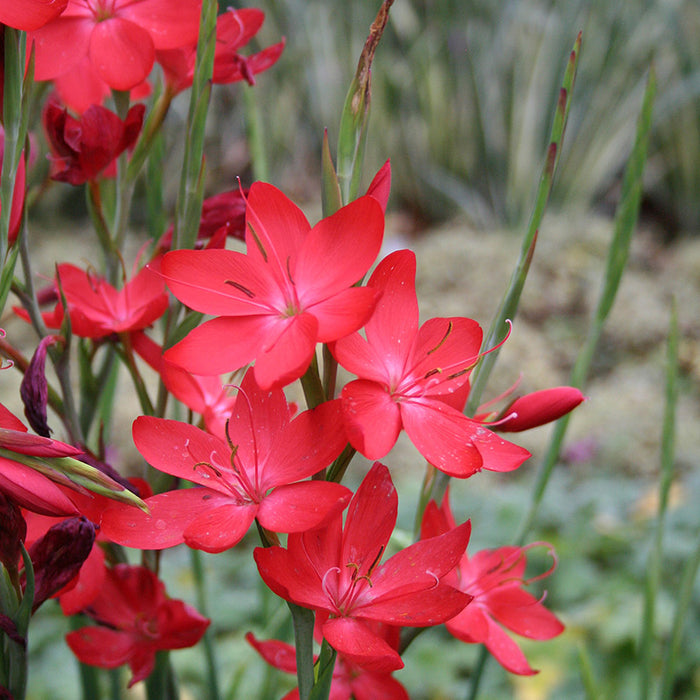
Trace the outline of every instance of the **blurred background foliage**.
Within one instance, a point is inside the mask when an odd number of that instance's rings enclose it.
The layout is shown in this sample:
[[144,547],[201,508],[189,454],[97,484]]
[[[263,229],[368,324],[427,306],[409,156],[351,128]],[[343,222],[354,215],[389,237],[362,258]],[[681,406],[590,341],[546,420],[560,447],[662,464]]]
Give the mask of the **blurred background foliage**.
[[[552,196],[555,207],[573,208],[608,207],[615,201],[620,175],[629,152],[647,70],[653,60],[660,82],[645,191],[645,211],[659,219],[667,236],[700,230],[700,42],[700,5],[694,0],[569,0],[560,3],[553,0],[400,0],[392,7],[390,21],[376,56],[372,79],[372,111],[367,150],[368,172],[391,156],[393,167],[393,205],[414,214],[416,222],[432,222],[463,212],[475,226],[518,225],[528,216],[566,60],[578,31],[583,30],[583,48],[557,181]],[[260,45],[286,37],[286,50],[276,67],[260,77],[253,93],[263,122],[272,179],[302,197],[317,186],[323,129],[327,127],[333,145],[345,93],[378,3],[371,0],[261,0],[256,4],[267,13]],[[212,126],[212,138],[220,140],[221,161],[209,163],[216,172],[241,166],[244,155],[231,130],[241,128],[243,102],[238,91],[217,91],[218,124]]]

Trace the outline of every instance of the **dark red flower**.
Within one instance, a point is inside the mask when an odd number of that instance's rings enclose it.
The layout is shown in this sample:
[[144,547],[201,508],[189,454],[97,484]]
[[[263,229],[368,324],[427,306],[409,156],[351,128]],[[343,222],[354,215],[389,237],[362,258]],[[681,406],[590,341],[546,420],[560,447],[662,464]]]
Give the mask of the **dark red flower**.
[[250,370],[243,381],[226,429],[226,442],[191,425],[172,420],[141,416],[133,423],[134,442],[145,459],[157,469],[202,486],[166,492],[146,499],[150,516],[135,508],[116,505],[109,508],[102,518],[102,531],[106,537],[123,545],[146,549],[160,549],[181,543],[210,552],[220,552],[237,545],[255,519],[265,528],[274,532],[299,532],[320,525],[348,503],[350,492],[344,486],[326,481],[302,481],[329,465],[346,445],[338,401],[327,402],[290,420],[290,411],[282,390],[261,391]]
[[434,538],[413,544],[380,564],[396,522],[398,499],[387,467],[376,462],[352,498],[344,527],[341,513],[334,517],[327,526],[303,533],[289,535],[286,549],[281,547],[257,548],[254,553],[259,572],[266,584],[281,597],[304,607],[316,610],[323,620],[321,631],[328,643],[351,662],[369,670],[385,673],[403,667],[399,654],[372,626],[373,621],[395,626],[432,626],[450,619],[468,604],[471,597],[444,583],[443,579],[454,569],[466,548],[470,533],[470,524],[466,523]]
[[121,564],[107,570],[99,595],[85,612],[101,626],[84,627],[68,634],[66,638],[68,645],[81,662],[103,668],[116,668],[128,662],[132,673],[129,687],[149,676],[155,665],[155,656],[158,651],[191,647],[201,639],[210,622],[190,606],[181,601],[168,598],[163,583],[150,571],[144,567]]
[[135,105],[130,108],[124,121],[111,111],[99,105],[91,105],[78,120],[73,117],[53,99],[48,99],[42,115],[44,127],[53,153],[51,160],[53,179],[79,185],[91,180],[95,180],[122,152],[134,144],[141,129],[145,109],[144,105]]
[[434,466],[450,475],[465,478],[482,469],[508,471],[516,468],[531,455],[528,451],[497,436],[481,423],[465,416],[455,405],[463,404],[469,389],[468,374],[480,358],[482,331],[477,322],[466,318],[433,318],[419,327],[418,305],[415,289],[415,255],[406,249],[390,255],[379,264],[368,282],[368,288],[375,290],[381,298],[365,327],[366,339],[357,332],[329,345],[339,364],[359,377],[342,388],[343,412],[349,439],[353,446],[369,459],[380,459],[394,446],[401,429],[405,429],[416,448]]
[[[537,598],[524,590],[524,586],[551,573],[554,567],[543,574],[529,580],[524,578],[528,549],[542,545],[551,550],[551,546],[545,543],[535,543],[525,547],[506,546],[490,550],[482,550],[470,556],[465,552],[456,568],[447,579],[450,584],[474,597],[472,603],[446,623],[446,628],[457,638],[468,643],[482,643],[506,670],[517,675],[531,675],[535,673],[515,641],[504,631],[503,627],[529,639],[546,640],[561,634],[565,628],[554,614],[544,607],[542,598]],[[440,509],[431,501],[425,511],[420,536],[432,538],[453,528],[455,522],[449,506],[449,498],[447,494]]]
[[29,40],[34,42],[36,51],[35,79],[50,80],[68,71],[87,56],[100,77],[114,90],[128,90],[144,81],[151,71],[156,50],[171,49],[188,45],[196,41],[199,27],[201,0],[69,0],[68,6],[60,17],[30,35]]
[[360,328],[370,316],[377,297],[374,289],[352,286],[364,275],[379,251],[383,234],[384,218],[379,202],[369,195],[359,198],[312,228],[299,208],[273,186],[258,182],[251,187],[246,215],[247,254],[227,250],[173,251],[164,255],[161,271],[174,295],[195,310],[219,316],[194,329],[186,338],[166,352],[165,359],[198,374],[220,374],[237,369],[254,360],[256,381],[264,389],[287,384],[302,376],[310,364],[318,342],[330,342]]

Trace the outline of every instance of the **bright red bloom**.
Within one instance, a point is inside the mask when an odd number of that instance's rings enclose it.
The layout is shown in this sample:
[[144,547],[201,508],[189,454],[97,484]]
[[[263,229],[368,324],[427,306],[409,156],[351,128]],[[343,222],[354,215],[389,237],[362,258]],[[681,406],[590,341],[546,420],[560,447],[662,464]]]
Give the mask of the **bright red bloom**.
[[0,23],[25,31],[34,31],[54,19],[65,10],[68,0],[4,0],[0,5]]
[[[333,671],[329,700],[375,700],[380,697],[384,700],[409,700],[409,696],[402,684],[392,677],[390,672],[375,672],[367,670],[345,658],[343,654],[338,654]],[[267,663],[287,673],[297,673],[295,647],[276,640],[258,640],[252,633],[248,633],[245,638],[256,650]],[[398,628],[392,628],[377,623],[373,625],[392,647],[396,649],[399,641]],[[299,690],[295,689],[284,696],[283,700],[299,700]]]
[[478,422],[468,418],[454,406],[464,401],[468,387],[468,374],[480,357],[482,330],[474,320],[463,318],[433,318],[419,327],[418,306],[415,289],[415,254],[404,249],[391,254],[378,265],[368,283],[381,297],[372,316],[365,326],[366,340],[357,332],[330,345],[339,364],[359,377],[344,387],[342,393],[343,411],[350,443],[369,459],[380,459],[393,447],[402,427],[422,455],[437,468],[453,476],[465,478],[482,469],[508,471],[516,468],[531,455],[524,449],[500,438]]
[[[11,453],[33,457],[73,457],[83,452],[79,449],[53,439],[30,434],[24,424],[4,406],[0,403],[0,490],[22,507],[41,514],[50,515],[78,515],[78,509],[65,488],[61,488],[56,482],[23,463],[20,458],[12,459]],[[71,483],[67,478],[61,479],[57,471],[55,479],[65,486],[71,487]]]
[[61,16],[29,36],[35,42],[36,54],[35,79],[50,80],[67,72],[86,56],[103,80],[112,88],[118,90],[129,90],[145,80],[153,68],[156,50],[173,49],[193,43],[198,35],[201,0],[70,0],[66,9]]
[[[261,10],[252,8],[235,9],[230,8],[217,18],[215,55],[212,81],[216,84],[225,84],[245,80],[252,86],[255,82],[254,76],[268,69],[279,59],[285,44],[284,40],[261,51],[246,57],[238,53],[259,31],[264,21],[264,14]],[[192,86],[196,54],[196,44],[168,51],[157,51],[156,59],[162,67],[171,90],[177,93]]]
[[144,105],[135,105],[130,108],[124,121],[111,111],[100,105],[91,105],[78,120],[68,114],[67,110],[61,107],[55,99],[48,99],[42,115],[44,127],[52,150],[52,178],[75,185],[81,185],[87,181],[94,180],[125,150],[134,145],[142,126],[145,109]]
[[[446,622],[446,627],[451,634],[466,643],[482,643],[506,670],[517,675],[531,675],[535,673],[515,641],[504,631],[503,627],[524,637],[540,640],[550,639],[562,633],[565,627],[543,604],[543,599],[539,599],[522,589],[526,584],[550,574],[554,567],[534,579],[524,579],[527,549],[540,545],[552,548],[545,543],[535,543],[525,547],[506,546],[491,550],[483,550],[471,556],[465,552],[457,567],[447,578],[448,582],[473,597],[473,602],[456,616]],[[452,529],[455,524],[447,494],[440,509],[431,501],[425,511],[421,531],[421,538],[430,538]]]
[[[102,278],[92,275],[69,263],[64,263],[57,266],[58,277],[68,306],[72,332],[79,337],[92,338],[101,338],[114,333],[124,333],[142,329],[150,325],[164,313],[168,304],[168,296],[162,279],[150,269],[144,268],[139,272],[119,291]],[[60,300],[54,310],[43,315],[45,324],[51,328],[59,328],[63,320],[64,311]],[[21,317],[28,318],[22,309],[14,309]]]
[[288,536],[287,547],[256,548],[254,555],[261,576],[267,585],[282,598],[314,610],[323,617],[322,634],[331,646],[353,663],[372,671],[387,672],[403,667],[400,655],[368,623],[373,621],[395,626],[430,626],[442,623],[462,610],[472,598],[442,581],[455,566],[468,545],[470,525],[466,523],[434,538],[413,544],[380,565],[396,521],[398,498],[387,468],[376,462],[352,498],[344,527],[341,513],[334,517],[326,527]]
[[195,310],[220,316],[194,329],[185,339],[166,352],[165,359],[198,374],[220,374],[237,369],[254,360],[256,381],[264,389],[287,384],[302,376],[310,364],[317,342],[327,343],[360,328],[368,320],[376,301],[375,289],[352,286],[363,276],[378,254],[383,234],[384,219],[380,204],[371,196],[361,197],[311,228],[303,213],[281,192],[269,184],[255,182],[250,190],[246,219],[247,254],[227,250],[173,251],[164,255],[161,271],[175,296]]
[[138,417],[133,426],[134,442],[145,459],[156,468],[203,486],[163,493],[146,499],[150,516],[135,508],[116,505],[107,510],[102,520],[102,532],[110,539],[126,546],[148,549],[160,549],[184,542],[192,547],[210,552],[220,552],[237,545],[255,519],[265,528],[274,532],[299,532],[320,525],[349,502],[350,492],[339,484],[323,481],[302,481],[324,468],[338,456],[345,445],[339,401],[327,402],[290,420],[290,411],[282,390],[261,391],[250,370],[243,381],[227,427],[227,442],[186,423],[144,416]]
[[143,567],[120,564],[107,571],[99,595],[85,612],[102,626],[85,627],[68,634],[66,638],[68,645],[80,661],[87,664],[109,669],[128,663],[133,674],[128,687],[146,678],[154,670],[156,653],[162,650],[182,649],[195,645],[205,633],[210,621],[184,602],[167,597],[164,584],[149,570]]

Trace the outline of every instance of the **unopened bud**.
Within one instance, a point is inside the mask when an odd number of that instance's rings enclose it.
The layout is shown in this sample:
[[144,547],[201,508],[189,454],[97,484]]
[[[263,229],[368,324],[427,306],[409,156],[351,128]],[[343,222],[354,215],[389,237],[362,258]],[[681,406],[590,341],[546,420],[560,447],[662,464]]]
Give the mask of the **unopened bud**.
[[7,497],[4,493],[0,492],[0,561],[8,571],[17,570],[21,549],[20,545],[26,538],[27,527],[19,506],[12,500]]
[[558,419],[567,414],[582,402],[585,398],[579,390],[573,387],[564,386],[552,388],[531,393],[516,399],[503,413],[498,425],[494,425],[493,429],[502,432],[519,432],[545,424]]

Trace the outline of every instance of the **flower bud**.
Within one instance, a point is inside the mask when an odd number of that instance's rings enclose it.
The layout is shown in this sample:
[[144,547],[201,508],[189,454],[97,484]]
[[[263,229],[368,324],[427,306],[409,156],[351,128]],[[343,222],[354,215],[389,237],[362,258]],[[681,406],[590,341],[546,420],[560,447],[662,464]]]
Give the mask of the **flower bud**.
[[567,414],[582,402],[585,398],[579,390],[573,387],[563,386],[534,392],[518,398],[503,412],[499,423],[492,428],[501,432],[517,432],[527,430],[554,421]]
[[8,570],[16,570],[20,556],[20,543],[24,541],[26,537],[27,527],[19,506],[0,491],[0,562]]

